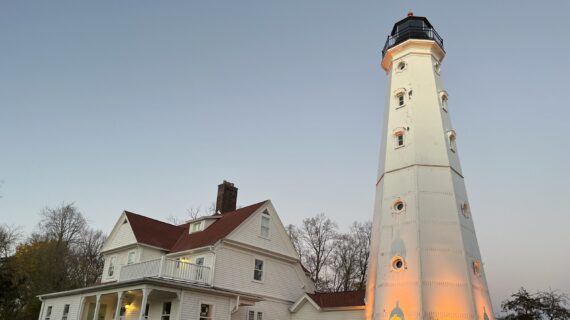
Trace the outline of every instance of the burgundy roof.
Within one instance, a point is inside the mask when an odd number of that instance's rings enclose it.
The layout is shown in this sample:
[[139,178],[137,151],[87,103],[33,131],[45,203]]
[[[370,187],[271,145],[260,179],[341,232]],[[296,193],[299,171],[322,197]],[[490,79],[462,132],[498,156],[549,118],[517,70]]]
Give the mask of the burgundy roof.
[[322,308],[350,307],[360,306],[364,306],[365,291],[361,290],[359,291],[331,292],[329,293],[320,293],[308,294],[312,300],[316,303]]
[[136,214],[131,212],[125,211],[125,213],[130,224],[137,241],[137,242],[169,250],[176,242],[180,237],[184,229],[184,228]]
[[185,230],[171,249],[172,252],[182,251],[206,246],[215,244],[219,240],[225,237],[241,224],[245,220],[265,203],[266,201],[261,202],[229,212],[221,214],[221,218],[217,219],[213,224],[203,231],[190,234],[188,233],[189,224],[184,225]]
[[162,248],[172,252],[182,251],[206,246],[215,244],[218,240],[223,239],[266,202],[266,201],[258,203],[229,212],[224,213],[211,225],[203,231],[189,234],[189,223],[177,226],[156,220],[130,212],[125,211],[128,220],[135,235],[137,242]]

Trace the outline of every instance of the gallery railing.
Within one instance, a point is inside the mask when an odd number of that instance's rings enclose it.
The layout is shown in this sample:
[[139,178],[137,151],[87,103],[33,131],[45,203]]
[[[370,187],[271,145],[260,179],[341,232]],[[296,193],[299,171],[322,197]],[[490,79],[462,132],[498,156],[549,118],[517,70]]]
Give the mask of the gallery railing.
[[126,281],[145,278],[159,278],[170,279],[189,282],[211,286],[211,269],[210,267],[172,259],[168,259],[163,257],[164,258],[125,265],[121,267],[119,281]]
[[407,27],[400,30],[393,35],[388,36],[387,40],[382,51],[382,57],[386,54],[387,50],[393,47],[398,44],[410,39],[419,39],[432,40],[436,42],[443,50],[444,48],[443,43],[443,39],[439,35],[433,28],[419,27]]

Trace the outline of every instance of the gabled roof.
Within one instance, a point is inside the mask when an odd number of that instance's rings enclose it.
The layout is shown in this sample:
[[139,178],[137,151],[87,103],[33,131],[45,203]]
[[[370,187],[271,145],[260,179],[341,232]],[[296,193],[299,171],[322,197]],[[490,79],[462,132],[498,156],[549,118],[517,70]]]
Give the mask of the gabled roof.
[[331,308],[350,307],[354,307],[365,306],[365,293],[364,289],[359,291],[351,291],[339,292],[321,293],[307,294],[312,300],[322,308]]
[[189,234],[189,224],[175,225],[163,222],[130,212],[125,211],[126,216],[136,238],[137,242],[161,248],[171,252],[183,251],[202,247],[212,245],[227,236],[258,209],[268,201],[263,201],[258,203],[232,211],[221,214],[219,218],[207,228],[203,231]]
[[173,252],[183,251],[215,244],[219,240],[227,236],[251,215],[268,201],[263,201],[258,203],[232,211],[221,214],[221,218],[216,221],[203,231],[190,234],[188,233],[189,224],[183,225],[185,230],[174,245],[171,250]]
[[128,211],[124,211],[126,216],[137,241],[137,242],[157,247],[168,250],[173,246],[181,235],[184,229],[182,227],[163,222],[134,213]]

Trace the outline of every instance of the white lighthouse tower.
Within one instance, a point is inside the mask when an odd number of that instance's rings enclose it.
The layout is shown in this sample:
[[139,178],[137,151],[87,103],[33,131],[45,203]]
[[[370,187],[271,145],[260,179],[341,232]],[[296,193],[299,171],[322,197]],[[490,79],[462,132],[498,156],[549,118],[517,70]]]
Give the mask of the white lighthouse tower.
[[385,45],[381,66],[389,77],[384,117],[384,126],[377,183],[367,298],[366,320],[391,320],[436,319],[486,320],[494,318],[484,271],[458,155],[457,136],[450,121],[450,114],[453,110],[441,78],[440,66],[445,54],[442,39],[427,19],[410,15],[396,23]]

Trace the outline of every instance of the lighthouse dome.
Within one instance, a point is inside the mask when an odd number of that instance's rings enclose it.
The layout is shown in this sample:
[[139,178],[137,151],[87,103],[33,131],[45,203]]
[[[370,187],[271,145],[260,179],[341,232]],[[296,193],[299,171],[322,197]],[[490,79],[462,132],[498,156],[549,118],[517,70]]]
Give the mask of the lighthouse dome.
[[434,40],[441,48],[443,51],[443,40],[435,30],[427,18],[423,17],[415,16],[410,12],[407,17],[395,23],[393,28],[386,42],[382,52],[384,57],[387,50],[410,39]]

